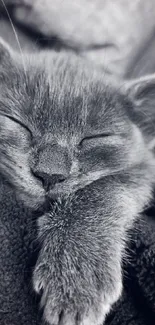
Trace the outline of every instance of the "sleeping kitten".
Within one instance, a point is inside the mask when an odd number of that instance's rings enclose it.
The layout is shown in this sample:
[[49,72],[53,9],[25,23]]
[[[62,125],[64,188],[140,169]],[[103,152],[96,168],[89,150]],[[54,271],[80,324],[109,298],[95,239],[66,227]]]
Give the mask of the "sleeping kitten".
[[121,265],[128,229],[132,226],[135,219],[149,202],[151,198],[155,172],[153,150],[154,144],[155,94],[154,96],[155,81],[153,76],[123,86],[121,94],[120,87],[112,86],[105,81],[106,77],[101,75],[74,55],[44,52],[30,56],[21,56],[15,53],[1,40],[0,45],[0,167],[1,175],[6,178],[15,189],[18,199],[23,201],[26,205],[34,209],[44,209],[44,214],[38,221],[39,241],[41,248],[33,276],[33,284],[35,291],[42,294],[41,304],[44,308],[44,317],[49,324],[58,325],[101,325],[114,302],[120,297],[122,289],[122,278]]

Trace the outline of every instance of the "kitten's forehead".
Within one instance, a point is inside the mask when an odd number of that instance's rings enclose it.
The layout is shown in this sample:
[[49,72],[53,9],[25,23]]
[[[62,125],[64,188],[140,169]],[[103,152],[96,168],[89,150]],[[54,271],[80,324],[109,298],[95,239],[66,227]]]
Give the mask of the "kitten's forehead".
[[23,120],[27,122],[32,129],[42,136],[49,134],[60,138],[61,136],[67,139],[70,137],[73,139],[80,135],[81,136],[87,133],[93,133],[110,129],[115,131],[126,127],[128,121],[126,121],[127,117],[125,113],[125,100],[118,92],[111,87],[106,85],[103,78],[97,78],[74,58],[71,55],[71,60],[63,56],[59,55],[54,57],[46,55],[46,56],[37,57],[40,59],[36,62],[34,58],[28,62],[27,69],[27,77],[23,71],[14,71],[14,79],[12,84],[9,84],[7,95],[7,107],[12,110],[12,114],[18,114]]

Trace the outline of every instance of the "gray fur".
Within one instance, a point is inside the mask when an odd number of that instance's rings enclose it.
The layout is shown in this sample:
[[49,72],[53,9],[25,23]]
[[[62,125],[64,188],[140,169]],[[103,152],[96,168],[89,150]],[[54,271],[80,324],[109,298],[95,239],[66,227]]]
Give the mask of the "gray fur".
[[[135,219],[149,202],[151,198],[155,170],[154,165],[154,157],[152,153],[154,134],[150,135],[147,131],[148,123],[152,123],[146,114],[140,117],[138,112],[146,108],[144,104],[146,98],[139,101],[139,94],[149,95],[151,79],[122,87],[122,93],[115,87],[105,82],[105,75],[100,75],[98,71],[93,70],[82,60],[71,54],[44,52],[30,56],[20,56],[11,51],[2,41],[0,47],[0,172],[15,189],[18,200],[22,200],[29,207],[37,209],[45,204],[47,211],[38,221],[38,238],[41,248],[33,276],[33,287],[39,294],[42,290],[42,298],[41,302],[44,309],[44,318],[52,325],[98,325],[102,324],[111,307],[121,294],[122,286],[121,266],[127,235],[127,231],[132,225]],[[151,100],[147,102],[149,110],[155,102],[152,95]]]

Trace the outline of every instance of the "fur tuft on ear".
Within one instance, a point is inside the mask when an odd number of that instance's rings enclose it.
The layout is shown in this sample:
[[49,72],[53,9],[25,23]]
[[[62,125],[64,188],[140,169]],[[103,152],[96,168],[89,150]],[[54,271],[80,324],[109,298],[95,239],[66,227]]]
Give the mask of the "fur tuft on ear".
[[124,88],[126,93],[133,104],[133,108],[132,110],[128,112],[131,118],[141,129],[146,141],[153,150],[155,146],[155,74],[153,74],[136,80],[130,81],[126,83]]

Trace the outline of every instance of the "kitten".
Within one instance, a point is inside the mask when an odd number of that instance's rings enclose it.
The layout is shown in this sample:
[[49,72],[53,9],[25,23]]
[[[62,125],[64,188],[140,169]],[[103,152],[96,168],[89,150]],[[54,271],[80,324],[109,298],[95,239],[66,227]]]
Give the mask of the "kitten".
[[105,75],[100,75],[98,71],[94,71],[91,66],[72,54],[58,54],[50,51],[32,55],[25,55],[21,56],[15,53],[1,39],[0,44],[0,169],[1,173],[14,188],[18,199],[23,201],[29,207],[36,209],[44,208],[44,215],[38,219],[38,239],[41,247],[33,277],[33,285],[36,292],[42,294],[41,304],[44,308],[44,317],[49,324],[60,325],[102,325],[110,309],[120,296],[122,291],[122,273],[121,266],[127,235],[127,230],[132,226],[135,219],[149,202],[151,198],[155,172],[153,151],[154,145],[154,121],[155,117],[154,108],[155,98],[154,94],[155,82],[154,76],[135,81],[125,85],[120,88],[107,83]]

